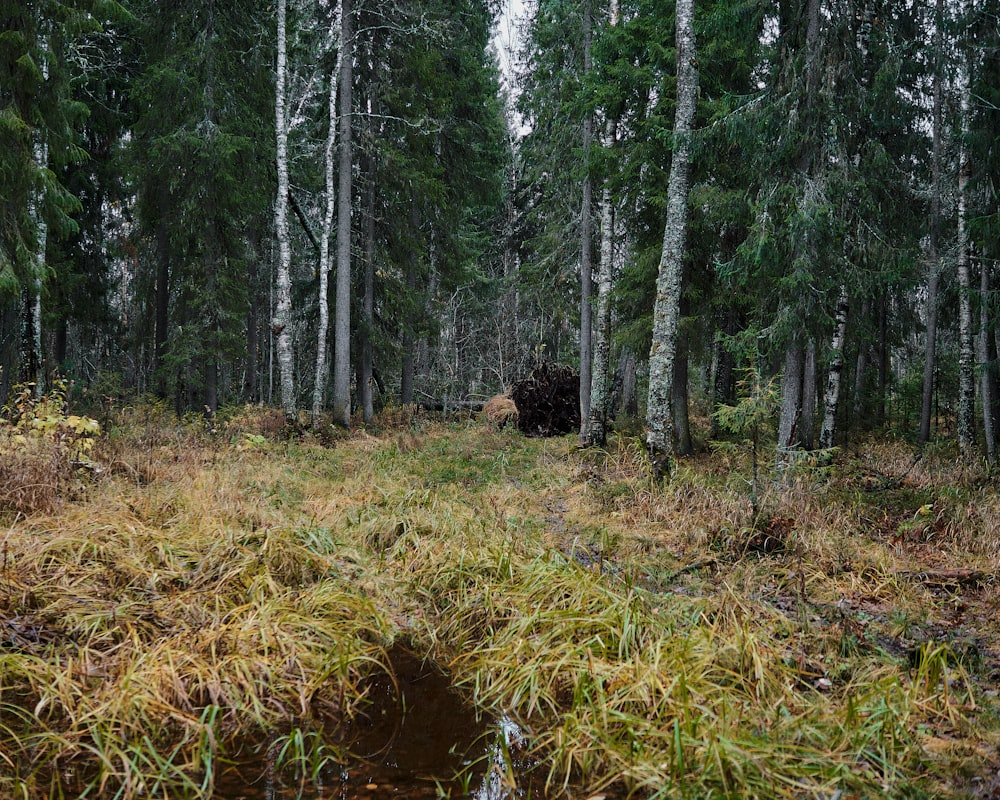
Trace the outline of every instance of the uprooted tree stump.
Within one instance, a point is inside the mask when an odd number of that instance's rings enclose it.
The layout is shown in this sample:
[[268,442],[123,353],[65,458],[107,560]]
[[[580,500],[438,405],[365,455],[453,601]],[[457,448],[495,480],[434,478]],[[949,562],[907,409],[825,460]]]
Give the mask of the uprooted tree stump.
[[510,393],[518,412],[517,427],[526,436],[555,436],[578,430],[580,425],[579,395],[580,383],[579,373],[566,366],[544,363],[534,369],[528,378],[515,384]]

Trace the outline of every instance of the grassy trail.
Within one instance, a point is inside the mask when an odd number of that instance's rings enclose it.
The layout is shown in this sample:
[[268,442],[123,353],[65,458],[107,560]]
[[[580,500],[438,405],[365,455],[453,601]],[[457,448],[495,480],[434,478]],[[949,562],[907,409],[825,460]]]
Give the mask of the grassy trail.
[[638,444],[622,437],[604,451],[578,451],[574,439],[531,440],[478,423],[446,424],[415,420],[327,443],[280,439],[266,415],[246,411],[211,435],[198,425],[180,426],[148,410],[124,413],[93,449],[99,478],[65,480],[41,511],[5,511],[0,538],[0,796],[50,797],[55,774],[110,798],[208,796],[227,747],[234,741],[282,731],[289,743],[285,767],[306,776],[341,755],[324,732],[363,709],[365,676],[387,667],[386,651],[400,642],[444,666],[481,708],[518,719],[549,773],[549,794],[618,791],[663,798],[990,797],[997,768],[997,564],[1000,547],[1000,503],[993,488],[941,455],[914,464],[905,447],[872,442],[827,466],[803,462],[768,486],[754,519],[747,490],[748,456],[736,447],[688,460],[666,488],[650,484]]

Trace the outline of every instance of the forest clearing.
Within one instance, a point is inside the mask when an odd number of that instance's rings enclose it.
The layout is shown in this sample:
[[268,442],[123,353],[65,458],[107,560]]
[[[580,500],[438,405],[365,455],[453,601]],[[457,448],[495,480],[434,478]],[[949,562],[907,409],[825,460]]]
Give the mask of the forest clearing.
[[[0,795],[12,797],[264,797],[219,793],[240,747],[270,753],[269,797],[469,796],[479,798],[559,796],[751,798],[995,797],[1000,792],[996,679],[1000,668],[997,574],[1000,504],[994,483],[976,468],[962,468],[948,447],[926,449],[919,460],[903,442],[871,439],[837,452],[828,464],[802,459],[780,477],[764,469],[753,515],[749,445],[737,443],[682,460],[669,484],[654,483],[640,439],[613,433],[606,448],[579,449],[577,437],[533,438],[474,419],[438,421],[414,409],[387,409],[370,428],[288,438],[280,412],[249,408],[183,421],[153,403],[108,410],[101,435],[42,404],[1,428],[3,522],[0,549]],[[486,769],[494,776],[490,795],[481,771],[465,783],[429,782],[424,796],[375,785],[351,795],[336,779],[346,756],[345,728],[365,719],[373,677],[392,671],[391,651],[401,647],[437,668],[481,713],[513,720],[525,739]],[[537,764],[532,790],[526,788],[512,762]]]
[[996,0],[379,0],[18,0],[0,5],[0,798],[253,800],[466,797],[481,800],[1000,798],[1000,500],[996,480],[1000,448],[1000,13]]

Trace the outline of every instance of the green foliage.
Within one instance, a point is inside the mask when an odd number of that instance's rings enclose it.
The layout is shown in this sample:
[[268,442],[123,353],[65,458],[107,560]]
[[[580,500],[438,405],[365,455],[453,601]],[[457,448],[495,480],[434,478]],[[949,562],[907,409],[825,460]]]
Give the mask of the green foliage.
[[778,406],[779,398],[775,378],[764,379],[759,370],[751,367],[746,369],[745,376],[739,383],[740,401],[735,405],[722,405],[713,412],[723,428],[741,437],[756,439],[763,432],[773,426],[774,416]]
[[720,405],[713,413],[723,428],[749,440],[751,446],[752,474],[750,485],[750,495],[755,525],[760,512],[759,493],[759,453],[762,435],[772,427],[776,410],[779,404],[779,395],[774,378],[764,379],[758,367],[753,366],[745,370],[745,376],[739,383],[741,399],[735,406]]

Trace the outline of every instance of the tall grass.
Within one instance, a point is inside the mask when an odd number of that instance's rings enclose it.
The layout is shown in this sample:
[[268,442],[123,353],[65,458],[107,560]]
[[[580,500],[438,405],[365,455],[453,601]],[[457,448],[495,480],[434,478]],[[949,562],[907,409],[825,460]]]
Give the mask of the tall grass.
[[[913,663],[878,645],[891,635],[889,617],[875,608],[916,608],[931,601],[922,588],[896,575],[904,560],[896,542],[869,527],[873,512],[850,489],[850,471],[871,468],[847,461],[838,473],[804,470],[783,489],[761,497],[759,519],[750,510],[736,452],[730,473],[710,459],[692,460],[666,489],[652,485],[636,444],[623,440],[598,453],[577,453],[571,440],[529,440],[486,424],[441,425],[409,415],[403,427],[339,439],[332,450],[315,441],[285,439],[270,421],[243,411],[216,433],[137,409],[124,410],[93,455],[103,475],[68,501],[6,516],[0,540],[0,793],[32,798],[84,790],[101,797],[209,797],[228,751],[239,741],[270,741],[277,758],[301,777],[315,776],[344,755],[330,733],[364,707],[364,675],[389,668],[386,651],[398,639],[446,665],[482,709],[510,714],[528,733],[534,756],[546,765],[550,792],[621,789],[652,797],[889,797],[941,792],[953,762],[924,748],[929,734],[981,743],[991,734],[975,722],[975,682],[946,644],[928,640]],[[971,515],[968,495],[951,495],[940,536],[958,542]],[[764,528],[784,537],[778,551],[756,552],[747,545]],[[920,478],[943,505],[946,473],[929,471]],[[997,558],[986,533],[975,549],[984,567]],[[863,620],[845,600],[871,608]]]

